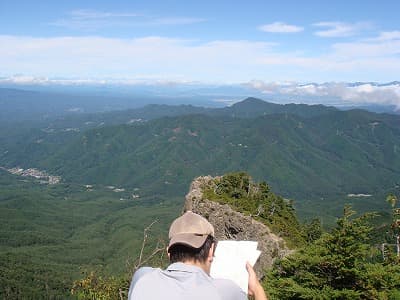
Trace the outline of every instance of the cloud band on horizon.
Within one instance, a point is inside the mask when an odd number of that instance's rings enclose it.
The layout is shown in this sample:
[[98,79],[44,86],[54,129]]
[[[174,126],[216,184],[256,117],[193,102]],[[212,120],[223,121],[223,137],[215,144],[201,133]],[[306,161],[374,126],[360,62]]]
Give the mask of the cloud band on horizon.
[[282,45],[276,43],[240,40],[219,40],[204,42],[193,40],[151,36],[131,39],[96,37],[98,36],[66,37],[54,37],[44,38],[17,36],[0,36],[0,66],[1,64],[0,76],[8,76],[19,73],[40,77],[120,78],[134,76],[138,74],[146,74],[169,80],[229,82],[243,82],[256,78],[269,81],[283,80],[310,81],[377,81],[373,74],[378,74],[382,81],[392,81],[397,78],[400,67],[400,58],[397,53],[400,48],[400,39],[397,31],[380,33],[379,37],[351,42],[333,44],[327,53],[315,55],[305,55],[298,51],[294,52],[282,51]]

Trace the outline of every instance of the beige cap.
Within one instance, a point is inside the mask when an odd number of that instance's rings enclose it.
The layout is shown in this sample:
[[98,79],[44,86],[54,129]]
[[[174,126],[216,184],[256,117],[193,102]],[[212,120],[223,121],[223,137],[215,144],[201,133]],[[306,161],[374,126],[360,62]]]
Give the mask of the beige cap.
[[170,247],[175,244],[182,244],[187,245],[194,248],[200,248],[204,243],[208,235],[214,236],[214,227],[203,217],[190,211],[188,211],[180,217],[174,220],[170,227],[169,234],[170,241],[169,246]]

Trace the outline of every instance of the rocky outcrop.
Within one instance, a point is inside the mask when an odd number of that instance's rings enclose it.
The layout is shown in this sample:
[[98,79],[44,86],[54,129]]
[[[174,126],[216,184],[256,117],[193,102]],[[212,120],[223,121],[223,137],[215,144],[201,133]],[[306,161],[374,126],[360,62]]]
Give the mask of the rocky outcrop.
[[258,249],[263,252],[255,266],[255,270],[260,278],[263,274],[263,270],[271,268],[273,263],[276,258],[280,258],[292,252],[287,248],[284,240],[276,235],[264,224],[252,218],[234,210],[227,204],[223,205],[207,199],[203,198],[203,188],[213,186],[213,177],[209,176],[197,177],[192,183],[189,192],[186,196],[184,211],[190,210],[203,216],[208,219],[215,229],[215,235],[218,240],[249,240],[258,241]]

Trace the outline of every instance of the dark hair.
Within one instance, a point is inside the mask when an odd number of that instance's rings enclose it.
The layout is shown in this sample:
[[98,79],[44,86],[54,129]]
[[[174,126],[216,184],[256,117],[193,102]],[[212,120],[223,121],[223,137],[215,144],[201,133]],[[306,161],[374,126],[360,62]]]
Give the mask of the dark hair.
[[197,261],[203,264],[207,259],[210,249],[213,243],[217,243],[214,237],[209,234],[203,244],[200,248],[195,248],[182,244],[175,244],[171,246],[168,250],[170,257],[170,263],[180,262],[184,262],[192,260]]

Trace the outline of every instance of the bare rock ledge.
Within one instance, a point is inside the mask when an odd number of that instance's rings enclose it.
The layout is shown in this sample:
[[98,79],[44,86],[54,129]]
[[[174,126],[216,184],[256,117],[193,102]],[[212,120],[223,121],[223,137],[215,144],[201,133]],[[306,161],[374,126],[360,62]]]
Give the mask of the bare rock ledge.
[[255,267],[258,276],[262,277],[264,273],[263,270],[271,268],[275,259],[284,257],[288,254],[292,253],[292,250],[288,249],[283,239],[271,232],[268,226],[252,218],[234,210],[227,204],[223,205],[207,199],[203,198],[203,188],[212,186],[214,177],[209,176],[203,176],[195,179],[192,183],[189,191],[185,199],[184,212],[190,210],[203,216],[214,226],[217,240],[249,240],[258,241],[258,248],[262,253]]

